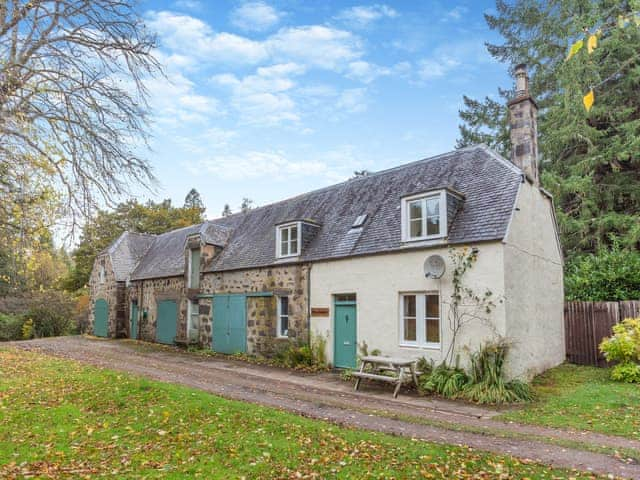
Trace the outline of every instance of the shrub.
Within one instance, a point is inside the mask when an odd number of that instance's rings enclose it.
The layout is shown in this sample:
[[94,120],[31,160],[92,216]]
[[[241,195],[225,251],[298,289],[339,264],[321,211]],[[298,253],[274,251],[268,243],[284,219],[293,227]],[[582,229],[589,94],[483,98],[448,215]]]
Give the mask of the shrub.
[[23,319],[17,316],[9,314],[4,314],[0,313],[0,341],[7,341],[18,340],[22,339]]
[[34,334],[33,321],[30,319],[28,319],[23,323],[21,331],[22,333],[22,338],[26,340],[33,338]]
[[434,368],[430,373],[422,376],[422,380],[419,387],[422,392],[427,393],[436,393],[444,397],[453,399],[458,397],[469,380],[467,374],[458,365],[458,360],[455,367],[451,367],[443,363]]
[[326,353],[327,337],[320,334],[313,334],[311,338],[311,347],[314,364],[318,366],[323,366],[323,367],[327,365]]
[[285,348],[278,350],[275,354],[274,358],[276,362],[289,368],[312,367],[314,366],[314,357],[310,346],[303,344],[301,345],[293,343],[289,343]]
[[640,383],[640,318],[628,318],[613,327],[613,335],[603,340],[599,346],[608,362],[619,362],[611,371],[611,378],[617,381],[622,381],[632,383]]
[[533,400],[533,392],[527,383],[516,380],[507,382],[504,378],[504,365],[510,346],[506,340],[500,338],[499,340],[485,344],[479,351],[471,355],[471,368],[470,381],[463,389],[461,397],[473,402],[485,404],[496,404],[529,401]]
[[469,374],[459,367],[457,358],[455,367],[448,366],[443,363],[434,368],[424,359],[418,362],[418,369],[427,372],[421,377],[420,390],[424,393],[435,393],[450,399],[462,398],[474,402],[484,404],[495,404],[521,402],[533,400],[534,394],[529,385],[518,380],[504,381],[504,364],[510,345],[503,339],[485,344],[478,352],[471,354],[471,366]]
[[624,250],[615,241],[610,249],[600,249],[594,254],[584,255],[576,258],[567,264],[565,276],[565,295],[568,300],[597,301],[609,301],[632,300],[640,298],[640,250]]
[[637,363],[631,362],[623,362],[625,363],[620,363],[613,367],[611,374],[611,378],[614,380],[627,383],[640,383],[640,367]]
[[33,333],[35,337],[43,337],[67,335],[74,331],[74,302],[70,297],[60,292],[49,291],[38,296],[32,303],[30,309],[23,315],[23,320],[32,320],[33,324]]

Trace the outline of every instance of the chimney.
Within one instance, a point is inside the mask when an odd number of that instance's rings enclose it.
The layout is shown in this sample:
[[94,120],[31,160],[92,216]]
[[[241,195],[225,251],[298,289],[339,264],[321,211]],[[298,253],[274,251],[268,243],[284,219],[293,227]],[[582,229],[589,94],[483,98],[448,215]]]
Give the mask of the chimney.
[[512,147],[511,154],[511,161],[523,171],[528,179],[537,185],[539,184],[538,165],[537,122],[537,106],[529,91],[529,80],[525,64],[520,64],[515,68],[516,86],[516,96],[508,102],[509,114],[510,138]]

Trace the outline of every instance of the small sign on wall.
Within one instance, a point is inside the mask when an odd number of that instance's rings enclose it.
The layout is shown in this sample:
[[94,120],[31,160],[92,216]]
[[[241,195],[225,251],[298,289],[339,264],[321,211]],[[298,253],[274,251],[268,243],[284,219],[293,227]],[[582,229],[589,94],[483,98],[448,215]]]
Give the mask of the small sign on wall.
[[311,316],[316,317],[329,317],[329,308],[325,307],[312,307],[311,310]]

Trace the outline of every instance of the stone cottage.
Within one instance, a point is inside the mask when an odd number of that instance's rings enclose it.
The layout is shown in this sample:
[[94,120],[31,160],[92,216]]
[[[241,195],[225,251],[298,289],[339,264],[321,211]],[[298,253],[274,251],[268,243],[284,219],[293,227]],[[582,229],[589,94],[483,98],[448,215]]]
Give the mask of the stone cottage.
[[452,262],[449,249],[468,247],[478,252],[477,261],[465,278],[466,285],[479,291],[490,289],[499,301],[483,321],[467,324],[456,339],[458,353],[479,348],[481,343],[499,335],[514,342],[508,366],[509,376],[529,377],[564,360],[563,301],[563,265],[551,196],[539,186],[537,149],[536,104],[529,94],[526,72],[522,66],[517,69],[517,94],[510,104],[512,153],[509,161],[483,145],[461,149],[355,179],[252,210],[159,235],[125,233],[97,257],[90,281],[92,303],[91,324],[95,335],[136,338],[170,344],[194,344],[223,353],[244,352],[267,355],[290,342],[308,342],[313,334],[327,338],[327,357],[335,367],[355,367],[358,346],[364,343],[389,355],[415,358],[424,356],[438,362],[445,358],[453,339],[451,329]]

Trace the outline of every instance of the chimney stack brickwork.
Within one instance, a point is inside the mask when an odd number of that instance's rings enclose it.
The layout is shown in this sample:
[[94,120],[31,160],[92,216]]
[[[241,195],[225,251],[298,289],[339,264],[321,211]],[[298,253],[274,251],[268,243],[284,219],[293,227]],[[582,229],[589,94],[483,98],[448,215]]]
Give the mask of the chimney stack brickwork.
[[529,179],[535,184],[539,184],[538,165],[537,120],[537,106],[529,92],[528,78],[526,66],[522,64],[517,66],[515,71],[516,79],[516,97],[508,103],[509,113],[510,137],[512,147],[511,154],[511,161],[522,170]]

